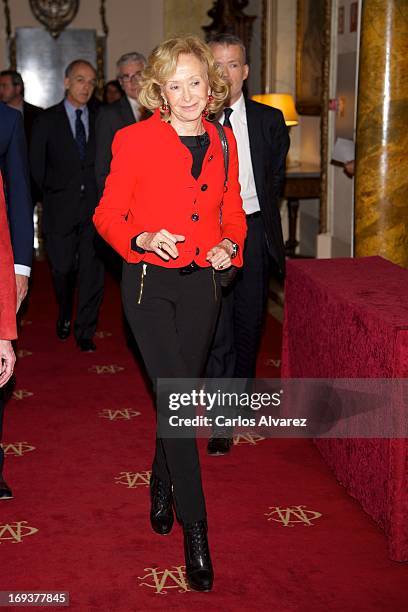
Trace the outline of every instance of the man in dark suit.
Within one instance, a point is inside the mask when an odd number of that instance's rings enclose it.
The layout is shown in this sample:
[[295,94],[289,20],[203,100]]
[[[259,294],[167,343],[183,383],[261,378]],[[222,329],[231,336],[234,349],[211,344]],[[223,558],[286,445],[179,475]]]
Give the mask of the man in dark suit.
[[95,122],[94,115],[87,105],[96,84],[96,72],[92,65],[84,60],[75,60],[66,68],[64,82],[66,96],[63,101],[43,112],[33,126],[30,159],[32,175],[43,193],[43,228],[48,256],[50,261],[59,310],[57,325],[57,336],[63,340],[70,335],[75,277],[78,276],[78,306],[74,329],[76,341],[82,351],[88,352],[96,350],[93,340],[103,293],[103,266],[96,254],[94,245],[95,233],[92,218],[97,201],[97,195],[94,166],[95,158]]
[[144,118],[146,111],[138,104],[138,97],[140,90],[141,75],[146,63],[146,59],[141,53],[133,52],[121,56],[117,62],[117,77],[125,94],[121,99],[112,104],[103,106],[98,113],[96,123],[96,151],[95,168],[98,191],[98,200],[102,195],[106,178],[109,172],[112,155],[111,150],[113,139],[117,131],[134,123]]
[[0,72],[0,100],[7,104],[9,106],[17,109],[22,113],[24,121],[24,127],[28,146],[30,145],[31,133],[33,124],[38,115],[42,112],[43,109],[29,103],[24,100],[24,83],[21,75],[19,72],[12,70],[4,70]]
[[[25,92],[23,79],[19,72],[12,70],[4,70],[0,72],[0,100],[7,104],[7,105],[20,111],[23,116],[25,134],[28,148],[30,148],[32,127],[34,122],[43,109],[29,103],[24,100],[24,94]],[[41,195],[33,180],[31,186],[31,192],[33,205],[40,201]]]
[[[17,311],[27,293],[32,261],[34,231],[33,230],[33,212],[30,191],[26,144],[25,140],[22,116],[17,110],[10,108],[0,101],[0,170],[3,178],[7,207],[7,213],[10,230],[14,261],[14,268],[17,292]],[[4,459],[4,452],[0,446],[0,499],[11,498],[13,493],[3,479],[2,474]],[[4,408],[4,401],[0,394],[0,440],[2,428]],[[1,268],[6,262],[0,261]]]
[[[270,263],[283,275],[285,262],[283,239],[278,205],[285,169],[285,161],[289,146],[288,131],[281,111],[244,98],[242,89],[249,72],[244,45],[240,39],[230,34],[218,34],[211,40],[210,45],[216,61],[230,85],[230,98],[219,120],[225,125],[232,128],[237,141],[239,164],[239,179],[248,230],[244,253],[244,266],[229,289],[225,290],[219,320],[207,367],[207,377],[212,378],[254,378],[257,353],[264,320]],[[215,455],[228,453],[231,446],[231,432],[220,431],[209,441],[208,452]]]

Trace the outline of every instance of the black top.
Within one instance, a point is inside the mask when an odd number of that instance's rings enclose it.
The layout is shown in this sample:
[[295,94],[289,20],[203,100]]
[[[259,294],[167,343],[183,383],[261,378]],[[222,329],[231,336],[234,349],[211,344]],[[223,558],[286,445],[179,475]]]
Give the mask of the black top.
[[[193,159],[191,171],[192,176],[197,180],[200,175],[204,158],[210,143],[209,135],[205,132],[203,135],[195,136],[180,136],[181,141],[191,152]],[[145,254],[145,250],[138,246],[136,242],[138,235],[131,239],[131,249],[141,254]],[[196,267],[193,262],[186,267],[186,273],[190,272]]]
[[203,135],[195,136],[180,136],[181,141],[190,151],[193,157],[193,161],[191,171],[192,176],[197,180],[200,175],[204,158],[209,146],[210,142],[209,135],[205,132]]

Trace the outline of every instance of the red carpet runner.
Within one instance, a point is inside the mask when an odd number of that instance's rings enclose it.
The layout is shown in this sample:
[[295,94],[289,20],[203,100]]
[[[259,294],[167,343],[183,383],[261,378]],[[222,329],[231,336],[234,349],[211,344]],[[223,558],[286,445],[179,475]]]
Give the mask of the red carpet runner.
[[[81,355],[71,338],[65,344],[55,337],[55,308],[46,265],[37,265],[29,309],[20,336],[16,391],[7,408],[4,444],[7,454],[5,476],[12,486],[16,498],[0,502],[0,591],[70,591],[70,609],[84,611],[120,612],[160,610],[229,611],[241,610],[312,611],[401,611],[407,609],[408,567],[388,561],[385,538],[356,502],[344,493],[310,441],[238,439],[229,457],[212,459],[205,454],[205,441],[201,441],[203,475],[209,514],[210,539],[216,578],[213,592],[205,595],[188,591],[184,579],[181,529],[177,525],[167,538],[153,534],[149,524],[148,480],[154,441],[154,413],[142,376],[123,339],[119,291],[112,282],[108,283],[97,338],[98,352]],[[259,375],[272,377],[278,374],[280,326],[270,317],[259,361]]]

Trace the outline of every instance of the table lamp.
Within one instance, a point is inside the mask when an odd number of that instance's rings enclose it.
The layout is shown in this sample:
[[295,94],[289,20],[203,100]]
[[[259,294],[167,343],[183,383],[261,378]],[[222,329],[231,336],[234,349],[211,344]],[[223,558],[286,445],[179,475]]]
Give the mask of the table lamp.
[[[282,111],[286,125],[290,129],[290,128],[299,124],[299,118],[295,106],[294,100],[292,95],[287,93],[270,93],[266,94],[259,94],[252,96],[253,100],[260,103],[277,108]],[[289,159],[287,161],[287,168],[292,168],[301,164],[300,163]]]

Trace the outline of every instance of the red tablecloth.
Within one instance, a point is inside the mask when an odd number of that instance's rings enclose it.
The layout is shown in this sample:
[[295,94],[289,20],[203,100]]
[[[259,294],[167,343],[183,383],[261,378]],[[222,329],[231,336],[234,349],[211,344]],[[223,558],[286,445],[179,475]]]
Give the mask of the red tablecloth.
[[[297,378],[371,378],[408,378],[408,272],[380,257],[369,257],[360,259],[294,260],[288,261],[285,297],[285,313],[282,355],[282,376]],[[408,561],[408,440],[366,439],[318,439],[316,443],[321,453],[349,494],[358,499],[365,511],[373,517],[384,530],[388,538],[390,558],[399,561]]]

